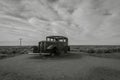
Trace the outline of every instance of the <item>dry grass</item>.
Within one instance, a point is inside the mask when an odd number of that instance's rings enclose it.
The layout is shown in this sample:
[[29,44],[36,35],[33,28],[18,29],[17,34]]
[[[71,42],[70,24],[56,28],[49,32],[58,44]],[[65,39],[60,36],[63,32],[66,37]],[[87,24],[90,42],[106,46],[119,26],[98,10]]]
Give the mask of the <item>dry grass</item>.
[[99,54],[93,53],[95,54],[90,54],[88,55],[98,57],[107,58],[111,58],[116,59],[120,59],[120,53],[116,53],[104,54],[103,53]]

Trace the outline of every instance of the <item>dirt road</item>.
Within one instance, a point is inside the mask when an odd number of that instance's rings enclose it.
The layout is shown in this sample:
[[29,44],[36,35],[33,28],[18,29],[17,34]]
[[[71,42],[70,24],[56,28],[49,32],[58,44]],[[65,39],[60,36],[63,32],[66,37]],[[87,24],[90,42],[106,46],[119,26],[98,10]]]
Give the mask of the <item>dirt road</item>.
[[[101,77],[97,79],[98,80],[106,80],[109,78],[110,78],[109,80],[120,80],[120,76],[117,75],[120,75],[120,60],[116,59],[110,59],[102,58],[87,56],[82,57],[79,55],[73,56],[75,57],[59,58],[42,58],[42,59],[38,57],[39,56],[24,54],[26,55],[22,55],[6,59],[0,60],[0,80],[92,80],[96,80],[96,78],[97,77],[92,78],[89,76],[94,76],[90,74],[95,74],[95,76],[101,76],[106,75],[107,75],[107,77],[105,76],[101,78]],[[97,72],[95,71],[98,70]],[[102,73],[100,72],[103,71]],[[109,77],[111,76],[112,78]],[[117,70],[117,74],[116,72]],[[105,71],[107,72],[104,72]],[[7,76],[7,79],[6,78]],[[13,78],[14,77],[16,78]]]

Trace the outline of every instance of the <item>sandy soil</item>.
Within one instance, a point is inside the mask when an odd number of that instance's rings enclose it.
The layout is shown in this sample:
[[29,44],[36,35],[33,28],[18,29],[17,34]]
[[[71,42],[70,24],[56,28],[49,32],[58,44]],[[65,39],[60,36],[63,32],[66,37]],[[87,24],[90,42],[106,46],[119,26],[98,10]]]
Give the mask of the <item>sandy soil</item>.
[[26,55],[22,55],[6,59],[0,60],[0,80],[120,80],[120,60],[118,59],[113,59],[101,58],[89,56],[85,56],[77,55],[77,54],[65,57],[53,58],[42,58],[37,55],[32,55],[24,54]]

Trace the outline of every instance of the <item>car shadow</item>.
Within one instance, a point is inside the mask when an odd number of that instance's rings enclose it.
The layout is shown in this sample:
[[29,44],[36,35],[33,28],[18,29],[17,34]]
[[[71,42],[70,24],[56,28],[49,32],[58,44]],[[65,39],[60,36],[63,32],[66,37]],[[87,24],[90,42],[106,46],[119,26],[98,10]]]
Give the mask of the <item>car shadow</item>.
[[83,57],[79,52],[79,54],[77,53],[78,54],[74,53],[69,53],[65,55],[55,56],[51,56],[45,55],[47,56],[43,55],[34,55],[29,57],[29,59],[36,59],[49,60],[59,60],[72,59],[79,59]]

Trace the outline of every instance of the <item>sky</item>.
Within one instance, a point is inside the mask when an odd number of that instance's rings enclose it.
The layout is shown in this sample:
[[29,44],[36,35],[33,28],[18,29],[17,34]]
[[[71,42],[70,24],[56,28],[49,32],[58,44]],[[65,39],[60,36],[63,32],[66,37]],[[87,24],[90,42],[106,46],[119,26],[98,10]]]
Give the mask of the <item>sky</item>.
[[0,0],[0,45],[19,45],[19,39],[22,38],[23,45],[37,45],[38,42],[45,39],[46,36],[55,35],[65,36],[69,38],[69,44],[74,45],[120,45],[120,0]]

